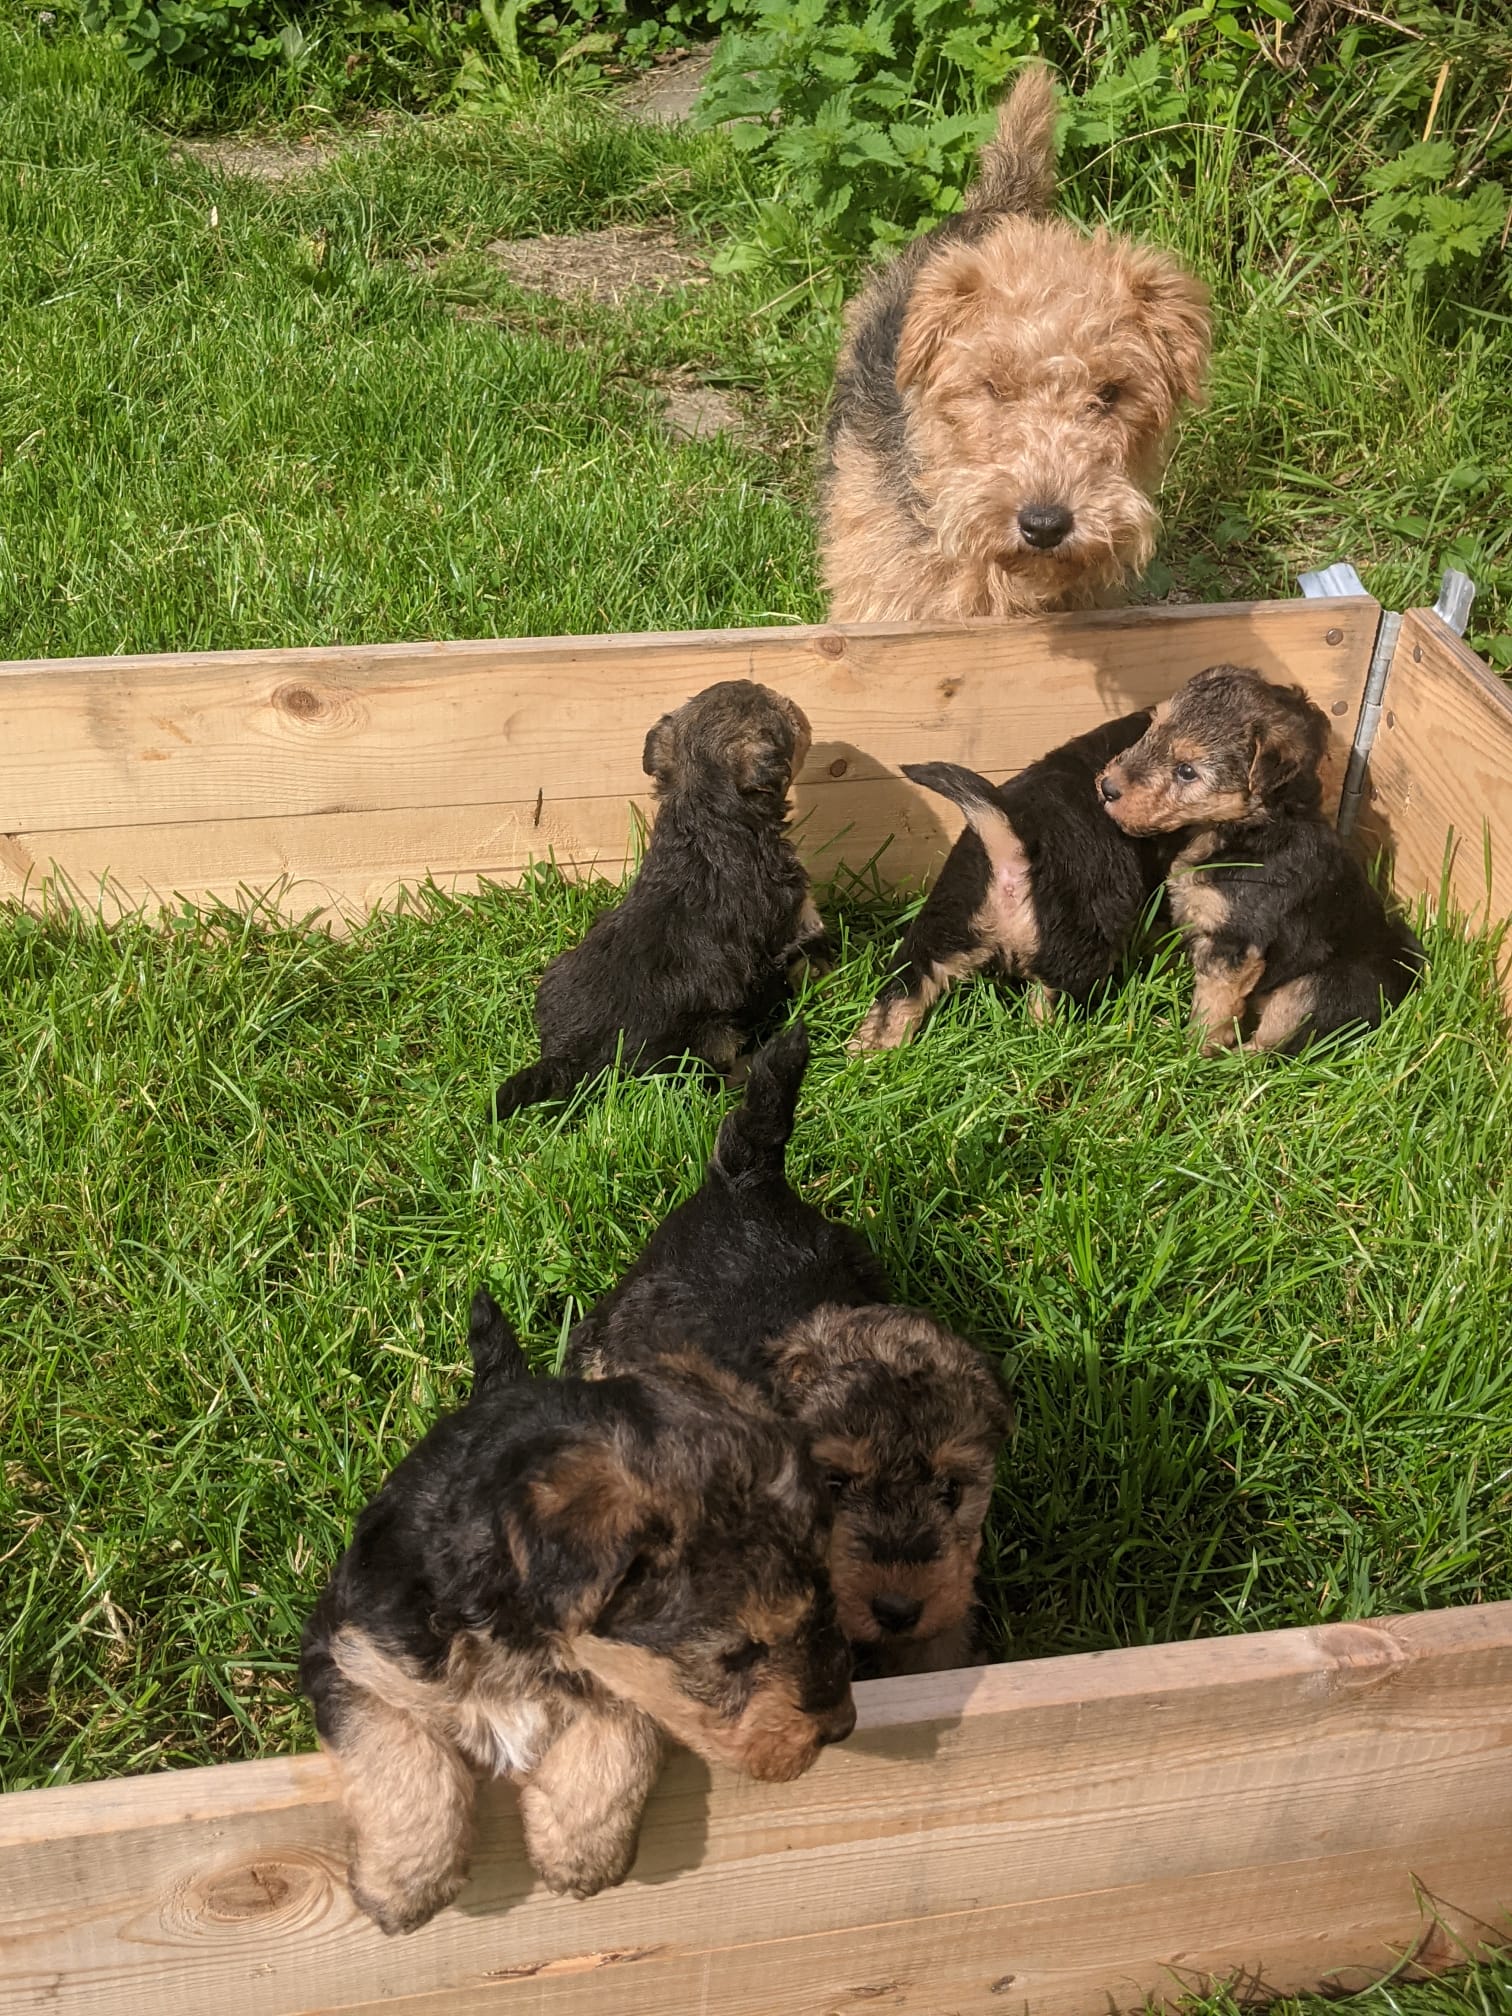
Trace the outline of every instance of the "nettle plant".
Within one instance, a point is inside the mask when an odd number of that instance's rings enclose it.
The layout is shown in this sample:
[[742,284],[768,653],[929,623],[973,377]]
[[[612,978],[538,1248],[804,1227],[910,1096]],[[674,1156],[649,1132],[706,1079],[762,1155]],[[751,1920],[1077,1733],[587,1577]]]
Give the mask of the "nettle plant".
[[1499,180],[1469,178],[1459,171],[1458,148],[1448,139],[1416,142],[1365,175],[1365,186],[1376,193],[1364,214],[1365,229],[1374,237],[1400,247],[1408,269],[1416,274],[1449,273],[1477,265],[1505,239],[1509,202],[1507,190]]
[[992,126],[992,107],[1015,69],[1038,50],[1041,9],[1026,5],[982,6],[974,0],[878,0],[863,9],[822,0],[714,0],[709,13],[726,27],[697,116],[704,126],[730,121],[733,144],[746,153],[764,155],[780,170],[784,202],[765,206],[757,230],[781,235],[784,216],[801,207],[809,229],[831,244],[861,252],[884,249],[957,208],[977,151]]
[[83,0],[80,18],[85,31],[111,36],[132,68],[146,72],[167,64],[194,66],[224,61],[259,62],[296,56],[304,40],[297,27],[278,15],[267,0]]

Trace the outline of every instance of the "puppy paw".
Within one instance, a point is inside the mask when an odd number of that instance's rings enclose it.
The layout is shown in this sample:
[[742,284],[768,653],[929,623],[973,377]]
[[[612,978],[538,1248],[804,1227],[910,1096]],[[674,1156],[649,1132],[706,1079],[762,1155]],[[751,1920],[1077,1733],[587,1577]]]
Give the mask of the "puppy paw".
[[583,1900],[624,1882],[634,1861],[636,1843],[633,1837],[627,1842],[612,1841],[565,1844],[549,1858],[536,1858],[536,1866],[546,1886],[553,1894]]
[[868,1013],[846,1046],[847,1055],[855,1056],[899,1047],[914,1033],[921,1016],[910,999],[878,1000]]
[[354,1865],[348,1871],[348,1886],[354,1902],[387,1936],[409,1933],[419,1929],[453,1902],[464,1886],[465,1872],[408,1888],[399,1884],[369,1881]]

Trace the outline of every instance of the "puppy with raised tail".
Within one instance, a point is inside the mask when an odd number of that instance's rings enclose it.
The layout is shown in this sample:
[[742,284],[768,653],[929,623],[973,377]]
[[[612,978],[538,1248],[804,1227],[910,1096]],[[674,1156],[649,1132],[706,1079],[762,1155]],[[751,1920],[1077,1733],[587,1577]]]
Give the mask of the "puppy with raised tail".
[[1424,960],[1423,948],[1404,922],[1388,914],[1381,898],[1322,811],[1320,768],[1328,746],[1329,720],[1300,687],[1271,684],[1253,669],[1219,664],[1200,673],[1158,710],[1144,736],[1105,767],[1098,784],[1107,817],[1126,835],[1180,837],[1167,888],[1194,972],[1192,1024],[1206,1055],[1233,1046],[1252,1014],[1251,1047],[1294,1053],[1314,1039],[1352,1025],[1374,1026],[1406,997]]
[[854,1052],[897,1047],[918,1028],[933,1003],[956,981],[982,970],[1030,982],[1030,1012],[1042,1018],[1063,994],[1083,1005],[1110,975],[1165,873],[1173,847],[1163,842],[1128,838],[1103,816],[1096,790],[1096,778],[1109,759],[1138,740],[1152,719],[1144,709],[1070,740],[998,787],[971,771],[949,764],[904,765],[903,775],[959,805],[969,821],[904,939],[893,971],[850,1046]]
[[873,278],[848,316],[828,425],[820,525],[823,573],[833,620],[886,621],[1017,615],[1105,602],[1148,564],[1159,525],[1153,496],[1180,409],[1202,390],[1210,346],[1208,292],[1170,253],[1055,217],[1054,92],[1048,70],[1025,69],[1005,101],[964,209],[918,239]]
[[820,969],[828,958],[825,932],[805,873],[786,831],[789,788],[811,745],[809,722],[794,702],[764,686],[738,679],[717,684],[660,718],[646,737],[642,765],[654,784],[658,810],[644,862],[625,900],[596,920],[581,943],[553,959],[540,980],[535,1009],[541,1060],[512,1076],[495,1094],[494,1117],[500,1121],[534,1103],[561,1098],[620,1059],[630,1071],[650,1072],[688,1055],[727,1075],[763,1017],[779,1004],[804,967]]
[[840,1618],[864,1669],[895,1674],[968,1664],[975,1651],[975,1572],[998,1454],[1013,1420],[1005,1386],[983,1353],[928,1314],[890,1302],[882,1269],[862,1237],[801,1200],[786,1178],[785,1157],[808,1060],[808,1035],[800,1022],[755,1055],[741,1106],[724,1120],[701,1189],[663,1222],[625,1278],[579,1323],[570,1340],[569,1365],[594,1375],[653,1369],[666,1354],[693,1352],[712,1367],[749,1383],[798,1426],[829,1483],[835,1515],[829,1567]]

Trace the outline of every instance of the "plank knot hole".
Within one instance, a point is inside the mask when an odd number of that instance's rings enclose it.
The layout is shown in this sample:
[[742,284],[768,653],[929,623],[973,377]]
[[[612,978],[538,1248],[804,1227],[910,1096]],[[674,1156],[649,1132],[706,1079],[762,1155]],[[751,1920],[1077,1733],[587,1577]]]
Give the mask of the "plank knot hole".
[[817,648],[822,655],[832,659],[838,659],[845,655],[845,641],[841,636],[826,633],[819,638]]
[[275,706],[301,720],[311,720],[319,717],[324,711],[324,705],[320,698],[306,687],[298,685],[282,686],[274,693]]

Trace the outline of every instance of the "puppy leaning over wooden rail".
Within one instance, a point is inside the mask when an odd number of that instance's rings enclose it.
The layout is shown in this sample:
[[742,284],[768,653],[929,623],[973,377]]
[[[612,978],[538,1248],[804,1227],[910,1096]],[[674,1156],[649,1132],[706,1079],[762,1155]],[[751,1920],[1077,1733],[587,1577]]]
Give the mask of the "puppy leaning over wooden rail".
[[1314,1039],[1351,1025],[1374,1026],[1407,995],[1424,960],[1423,948],[1404,922],[1388,915],[1381,898],[1322,812],[1319,769],[1328,746],[1329,720],[1300,687],[1274,686],[1253,669],[1221,664],[1204,670],[1157,710],[1145,736],[1106,766],[1098,783],[1107,816],[1129,835],[1179,835],[1167,889],[1194,971],[1192,1022],[1208,1055],[1237,1043],[1247,1014],[1255,1014],[1249,1041],[1257,1049],[1296,1052]]
[[822,566],[833,620],[937,620],[1082,607],[1106,599],[1151,559],[1158,520],[1152,497],[1179,409],[1201,392],[1211,343],[1207,291],[1169,253],[1053,217],[1055,93],[1046,69],[1026,69],[1005,102],[964,209],[914,242],[872,279],[850,312],[830,413],[821,497]]
[[786,833],[788,790],[810,747],[810,724],[794,702],[752,681],[718,683],[659,719],[646,737],[642,765],[653,780],[658,809],[643,865],[624,901],[597,919],[581,943],[553,959],[540,980],[535,1007],[542,1057],[498,1088],[493,1107],[498,1121],[537,1102],[561,1098],[621,1058],[626,1069],[649,1072],[690,1055],[727,1074],[763,1017],[779,1004],[802,969],[824,965],[828,946],[806,873]]
[[1165,874],[1175,843],[1128,838],[1102,816],[1095,779],[1108,760],[1140,739],[1153,717],[1144,709],[1072,739],[999,786],[953,764],[904,765],[903,775],[959,804],[968,821],[921,909],[907,929],[892,974],[851,1043],[854,1052],[895,1048],[916,1030],[931,1006],[954,982],[980,970],[1031,981],[1030,1012],[1043,1018],[1063,993],[1082,1005],[1109,976]]
[[431,1430],[368,1504],[305,1629],[299,1675],[324,1744],[336,1757],[353,1838],[349,1880],[355,1900],[386,1933],[416,1929],[452,1901],[467,1878],[477,1771],[517,1782],[527,1851],[551,1889],[583,1898],[625,1878],[633,1860],[641,1812],[660,1765],[663,1732],[708,1759],[771,1780],[794,1778],[854,1726],[849,1654],[825,1570],[833,1511],[801,1437],[747,1386],[696,1360],[606,1381],[531,1379],[500,1311],[480,1292],[473,1307],[474,1398]]
[[829,1566],[840,1618],[864,1668],[890,1673],[936,1670],[968,1663],[974,1651],[974,1576],[997,1457],[1013,1420],[1005,1387],[983,1354],[928,1314],[889,1302],[882,1269],[861,1236],[802,1201],[787,1182],[784,1157],[808,1060],[808,1037],[801,1021],[756,1054],[741,1106],[724,1120],[701,1189],[663,1222],[626,1276],[573,1330],[568,1363],[576,1369],[607,1374],[655,1368],[665,1355],[689,1352],[759,1388],[802,1429],[832,1491],[835,1519]]

